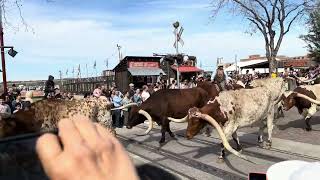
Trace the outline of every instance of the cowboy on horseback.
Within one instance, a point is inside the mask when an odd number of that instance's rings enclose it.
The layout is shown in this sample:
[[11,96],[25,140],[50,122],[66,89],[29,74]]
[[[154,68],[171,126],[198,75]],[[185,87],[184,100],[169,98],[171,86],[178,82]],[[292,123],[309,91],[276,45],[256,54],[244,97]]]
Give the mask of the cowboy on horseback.
[[222,91],[226,90],[227,78],[226,72],[225,74],[223,67],[223,64],[218,64],[218,68],[215,75],[213,80],[215,84],[216,83],[219,86]]

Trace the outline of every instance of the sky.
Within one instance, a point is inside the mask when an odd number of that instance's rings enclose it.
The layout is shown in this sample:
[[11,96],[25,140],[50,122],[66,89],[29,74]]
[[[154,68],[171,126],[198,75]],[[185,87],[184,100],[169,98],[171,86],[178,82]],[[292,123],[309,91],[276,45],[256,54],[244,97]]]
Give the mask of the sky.
[[[239,60],[253,54],[265,54],[263,38],[258,33],[253,35],[245,33],[248,29],[247,23],[241,18],[224,12],[212,19],[211,0],[89,0],[49,0],[24,0],[21,7],[23,20],[27,23],[27,28],[23,25],[19,13],[13,4],[7,4],[6,19],[11,24],[6,24],[4,34],[5,45],[14,46],[19,53],[14,59],[6,54],[7,80],[33,80],[46,79],[50,73],[59,79],[59,71],[63,72],[63,78],[72,77],[72,69],[77,69],[80,63],[82,76],[87,77],[86,64],[88,71],[88,75],[93,76],[108,68],[112,69],[119,62],[118,57],[117,44],[122,45],[122,55],[151,56],[155,53],[165,54],[176,52],[173,46],[174,38],[172,23],[176,21],[180,22],[184,29],[182,37],[185,43],[183,47],[180,47],[180,52],[197,57],[205,70],[214,70],[217,57],[223,57],[224,62],[234,62],[236,54]],[[306,30],[303,24],[296,24],[285,38],[279,53],[280,55],[294,56],[305,55],[307,52],[305,43],[298,37],[302,34],[306,34]],[[95,71],[93,67],[95,60],[98,65]],[[105,65],[108,58],[108,67]]]

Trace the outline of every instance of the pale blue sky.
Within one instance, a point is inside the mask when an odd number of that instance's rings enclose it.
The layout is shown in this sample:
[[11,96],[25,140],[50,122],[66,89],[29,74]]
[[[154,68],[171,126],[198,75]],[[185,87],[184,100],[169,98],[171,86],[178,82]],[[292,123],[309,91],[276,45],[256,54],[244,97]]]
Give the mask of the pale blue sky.
[[[198,57],[205,69],[214,69],[216,57],[223,57],[226,62],[233,61],[235,54],[240,58],[245,58],[251,54],[264,54],[264,44],[259,34],[252,36],[244,33],[247,29],[246,23],[238,17],[234,17],[224,13],[219,16],[213,22],[211,15],[210,0],[89,0],[57,0],[48,3],[44,0],[25,0],[22,8],[24,19],[34,31],[26,31],[19,21],[17,12],[12,6],[7,15],[8,19],[14,26],[5,28],[5,45],[14,45],[19,53],[14,59],[6,55],[8,79],[15,80],[46,79],[50,73],[58,78],[59,70],[63,71],[64,77],[67,69],[69,69],[68,77],[72,76],[72,68],[81,64],[83,77],[87,75],[84,66],[88,63],[89,75],[94,74],[93,64],[96,60],[98,73],[106,69],[105,60],[109,58],[109,68],[113,68],[118,63],[116,43],[123,45],[123,55],[152,55],[152,53],[174,53],[173,43],[174,39],[172,24],[176,19],[180,21],[185,30],[183,36],[185,46],[180,49],[184,53],[194,55]],[[289,56],[302,55],[306,54],[305,44],[297,37],[304,32],[304,25],[294,27],[283,43],[280,53]]]

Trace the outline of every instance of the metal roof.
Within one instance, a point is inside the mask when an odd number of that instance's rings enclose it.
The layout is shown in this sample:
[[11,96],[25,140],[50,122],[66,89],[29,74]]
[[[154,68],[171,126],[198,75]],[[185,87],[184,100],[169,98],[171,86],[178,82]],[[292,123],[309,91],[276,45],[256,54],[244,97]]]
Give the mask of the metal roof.
[[157,76],[161,74],[159,73],[163,73],[163,75],[166,75],[162,69],[158,68],[140,68],[136,67],[134,68],[128,68],[128,70],[132,76]]

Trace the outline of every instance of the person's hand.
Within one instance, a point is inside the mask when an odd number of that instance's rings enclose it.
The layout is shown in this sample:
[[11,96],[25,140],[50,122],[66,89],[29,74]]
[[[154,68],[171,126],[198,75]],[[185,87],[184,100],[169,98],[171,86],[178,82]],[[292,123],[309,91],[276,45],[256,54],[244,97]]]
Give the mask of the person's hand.
[[77,116],[71,119],[64,119],[60,121],[58,125],[59,129],[59,137],[52,134],[45,134],[39,138],[36,145],[36,149],[41,162],[46,173],[50,179],[66,180],[68,179],[87,180],[134,180],[138,179],[133,165],[124,149],[117,139],[101,125],[90,122],[88,118],[81,116]]

